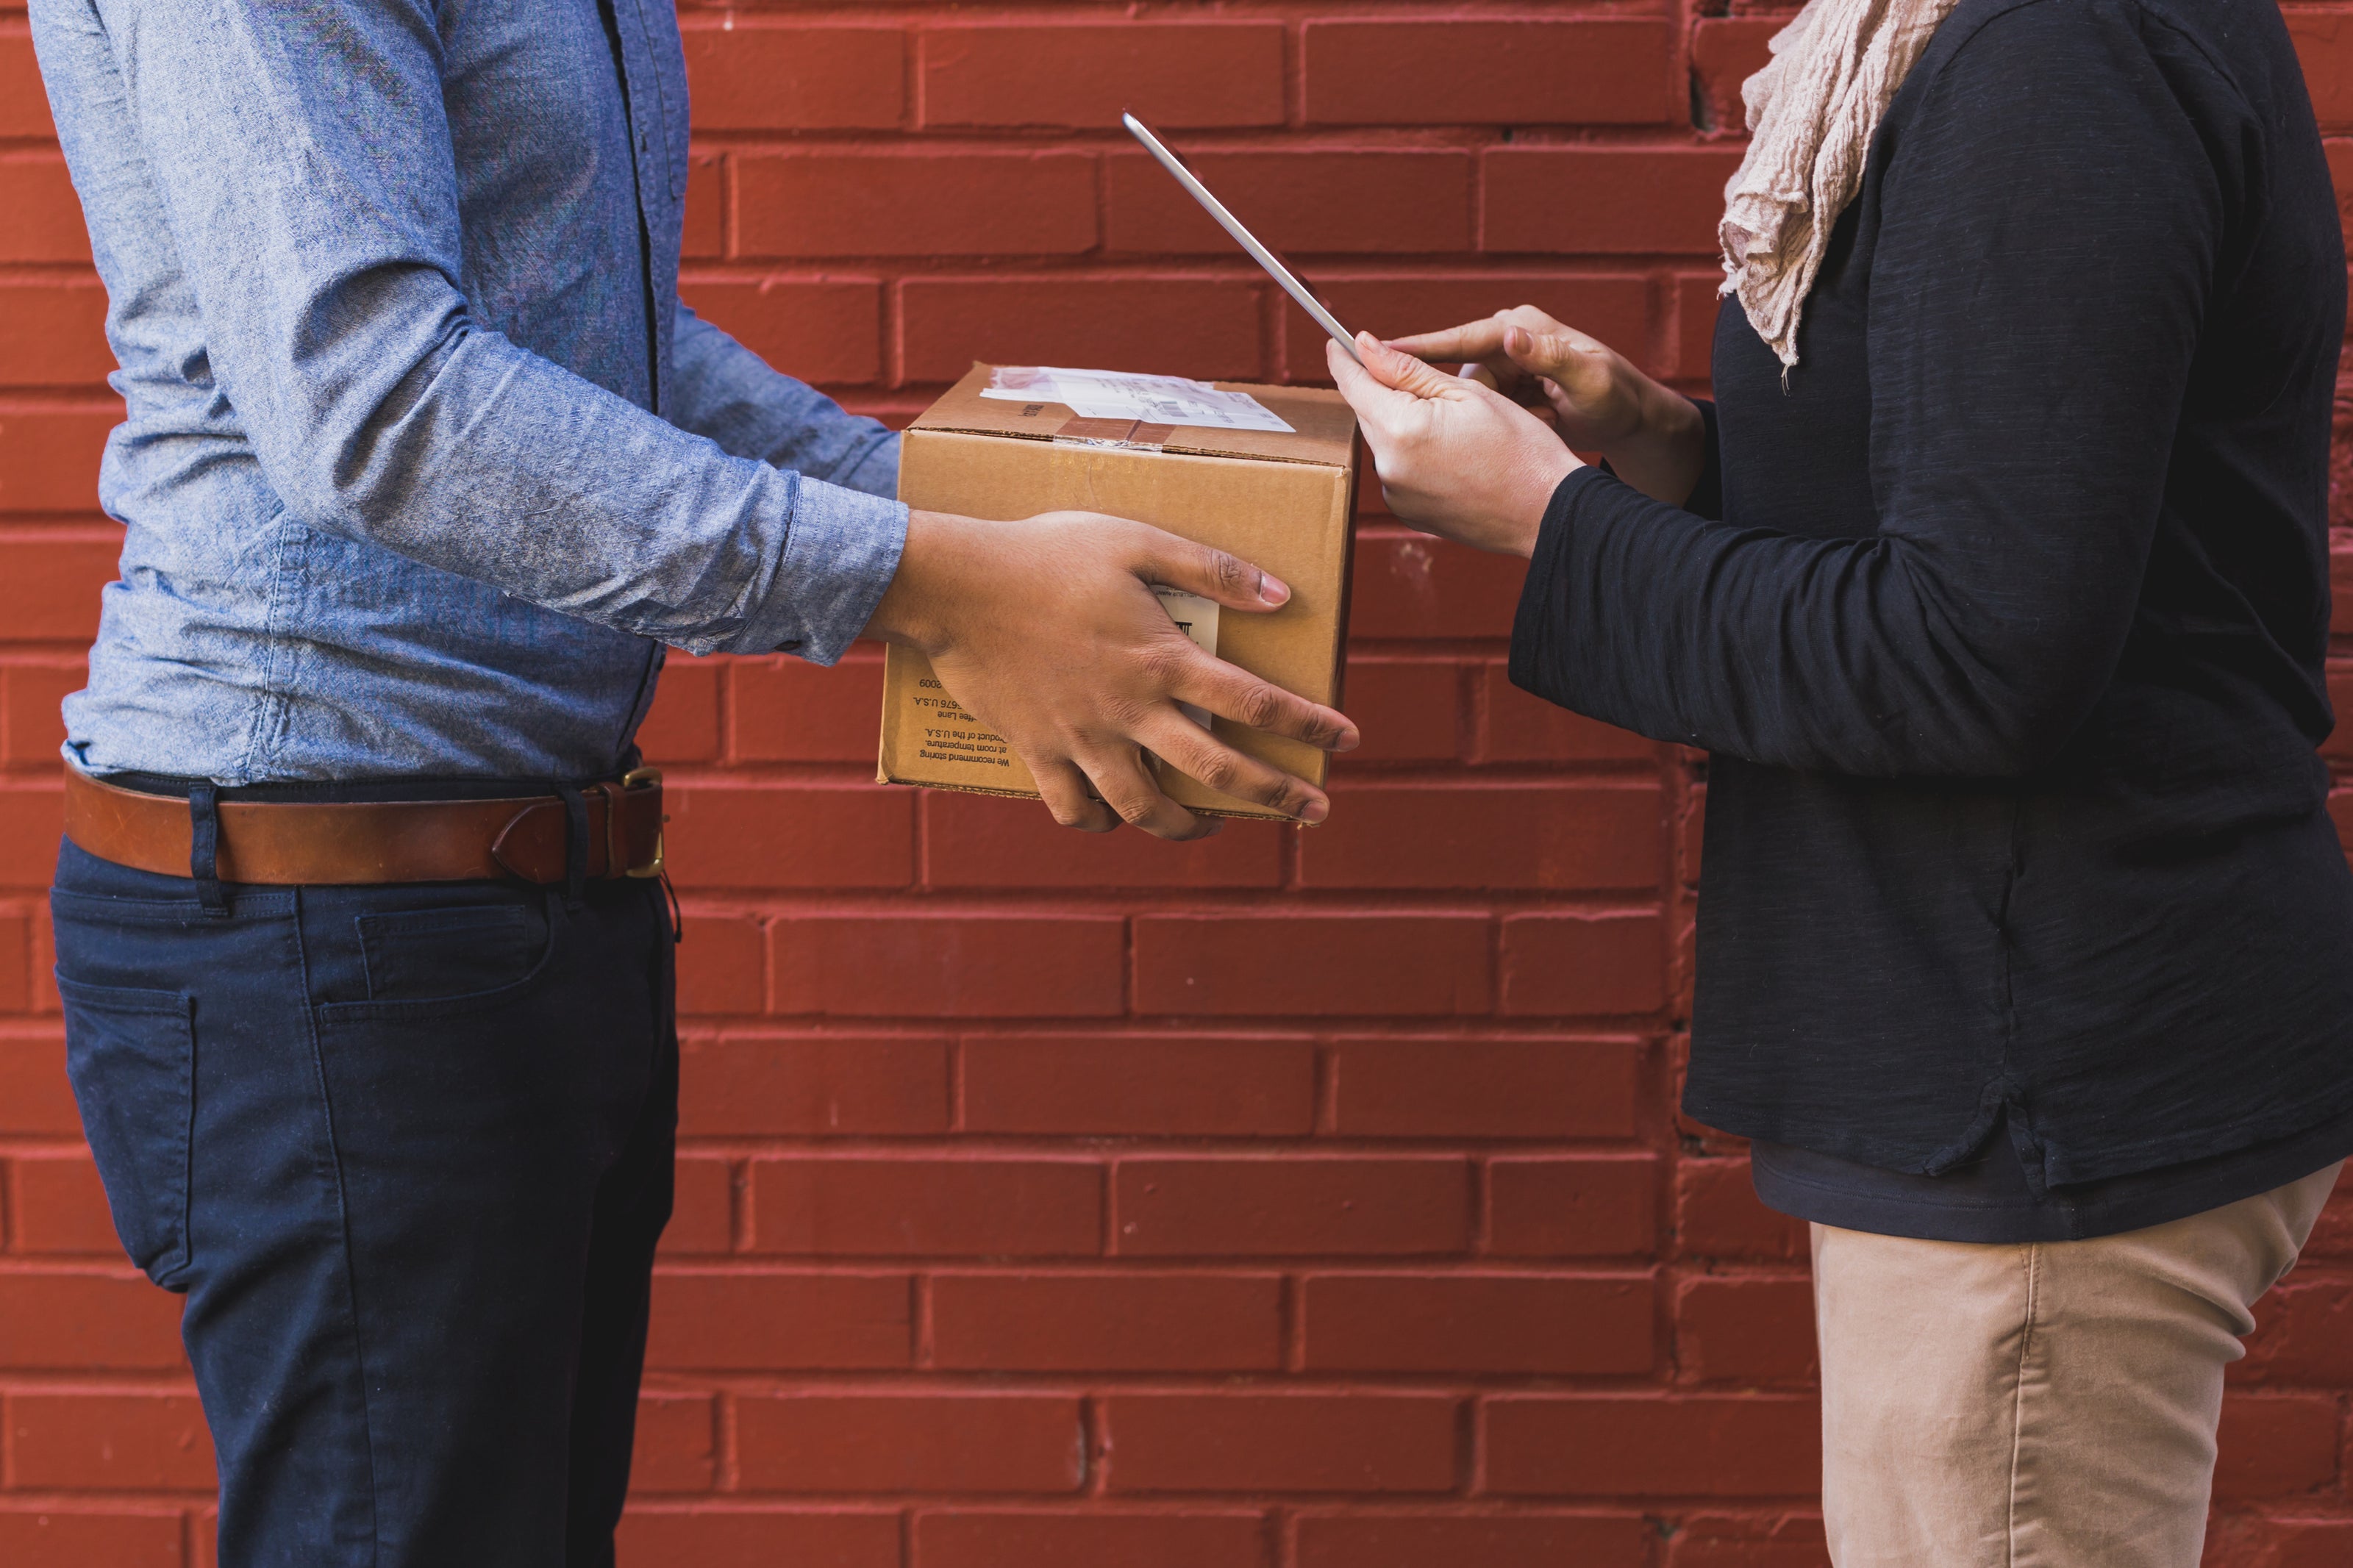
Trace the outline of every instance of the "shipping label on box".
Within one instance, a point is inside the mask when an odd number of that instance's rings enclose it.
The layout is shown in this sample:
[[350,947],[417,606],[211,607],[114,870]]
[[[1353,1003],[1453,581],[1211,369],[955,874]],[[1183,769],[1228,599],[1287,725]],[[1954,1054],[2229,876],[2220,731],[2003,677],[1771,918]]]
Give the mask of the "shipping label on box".
[[[1189,595],[1164,592],[1163,604],[1195,643],[1240,668],[1318,703],[1340,705],[1357,452],[1354,415],[1335,392],[1309,388],[1214,384],[1113,373],[978,366],[905,431],[899,497],[913,509],[1008,520],[1072,509],[1134,519],[1236,554],[1290,585],[1293,597],[1273,613],[1229,611]],[[894,646],[888,649],[878,777],[887,782],[1034,797],[1035,782],[1001,737],[960,706],[918,652]],[[1321,785],[1329,755],[1315,748],[1187,709],[1233,747]],[[1197,812],[1289,820],[1160,766],[1159,784],[1171,798]]]

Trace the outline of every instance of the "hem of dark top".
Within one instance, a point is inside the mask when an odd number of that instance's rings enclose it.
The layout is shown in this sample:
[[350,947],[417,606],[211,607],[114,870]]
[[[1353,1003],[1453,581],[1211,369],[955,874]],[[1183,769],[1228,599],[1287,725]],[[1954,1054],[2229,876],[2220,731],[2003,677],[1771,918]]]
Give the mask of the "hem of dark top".
[[[2348,1077],[2330,1098],[2293,1108],[2122,1144],[2103,1146],[2088,1153],[2061,1150],[2046,1152],[2046,1181],[2052,1185],[2078,1185],[2153,1172],[2196,1161],[2220,1157],[2312,1132],[2341,1118],[2353,1118],[2353,1077]],[[1699,1089],[1695,1054],[1694,1080],[1687,1082],[1679,1108],[1683,1116],[1719,1132],[1753,1141],[1784,1144],[1822,1155],[1911,1175],[1925,1175],[1931,1151],[1894,1147],[1859,1135],[1853,1127],[1799,1127],[1779,1123],[1755,1107],[1715,1104]],[[2353,1038],[2341,1030],[2312,1041],[2312,1051],[2353,1049]]]
[[[2183,1219],[2267,1193],[2353,1156],[2353,1113],[2340,1112],[2299,1133],[2287,1134],[2276,1156],[2252,1159],[2218,1189],[2186,1180],[2180,1188],[2138,1194],[2105,1203],[2095,1198],[2076,1204],[2057,1194],[2042,1203],[2006,1204],[1941,1200],[1927,1194],[1864,1194],[1751,1163],[1751,1184],[1761,1203],[1789,1217],[1836,1228],[1914,1239],[1994,1245],[2096,1239]],[[2162,1178],[2166,1167],[2135,1174]]]

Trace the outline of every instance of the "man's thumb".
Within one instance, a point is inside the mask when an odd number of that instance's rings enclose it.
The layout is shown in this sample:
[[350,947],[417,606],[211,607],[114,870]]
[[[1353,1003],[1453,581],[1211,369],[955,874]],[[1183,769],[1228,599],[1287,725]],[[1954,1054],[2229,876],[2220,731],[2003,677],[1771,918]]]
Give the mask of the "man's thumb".
[[1138,570],[1146,581],[1198,595],[1230,608],[1264,611],[1279,607],[1292,596],[1290,587],[1256,566],[1230,553],[1155,530],[1158,537],[1153,540]]

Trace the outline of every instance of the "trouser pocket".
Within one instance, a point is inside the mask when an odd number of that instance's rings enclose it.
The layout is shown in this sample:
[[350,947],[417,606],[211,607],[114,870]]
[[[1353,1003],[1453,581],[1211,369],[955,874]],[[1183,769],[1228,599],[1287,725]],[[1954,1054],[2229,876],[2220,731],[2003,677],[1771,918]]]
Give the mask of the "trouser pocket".
[[181,1288],[188,1268],[189,1160],[195,1059],[192,998],[181,992],[86,984],[59,976],[57,982],[65,1014],[69,1074],[87,1137],[101,1176],[117,1233],[131,1260],[160,1286]]

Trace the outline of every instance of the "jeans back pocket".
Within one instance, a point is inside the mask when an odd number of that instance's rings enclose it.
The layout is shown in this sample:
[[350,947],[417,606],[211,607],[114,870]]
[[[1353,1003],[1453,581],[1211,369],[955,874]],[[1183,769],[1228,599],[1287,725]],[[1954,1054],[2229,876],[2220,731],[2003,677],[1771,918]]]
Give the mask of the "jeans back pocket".
[[85,984],[59,976],[57,982],[65,1015],[69,1074],[87,1138],[102,1179],[116,1232],[132,1261],[158,1285],[174,1286],[189,1267],[189,1172],[195,1058],[192,998],[185,993]]

